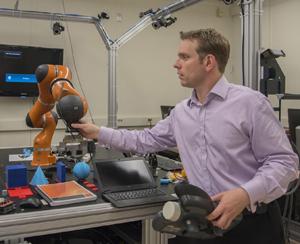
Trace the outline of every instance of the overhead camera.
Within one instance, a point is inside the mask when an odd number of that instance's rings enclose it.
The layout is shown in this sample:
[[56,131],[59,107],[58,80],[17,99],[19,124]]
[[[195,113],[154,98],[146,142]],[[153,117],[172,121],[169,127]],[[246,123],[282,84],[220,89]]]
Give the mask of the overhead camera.
[[108,19],[111,17],[107,14],[109,13],[104,12],[100,12],[102,13],[98,14],[98,18],[101,20],[102,19]]
[[232,4],[238,0],[223,0],[224,3],[228,5]]
[[152,25],[154,29],[159,29],[161,27],[167,27],[173,24],[178,19],[175,17],[162,17],[158,19],[152,23]]
[[59,22],[56,22],[54,23],[52,28],[53,32],[54,35],[58,35],[65,30],[65,27],[60,24]]

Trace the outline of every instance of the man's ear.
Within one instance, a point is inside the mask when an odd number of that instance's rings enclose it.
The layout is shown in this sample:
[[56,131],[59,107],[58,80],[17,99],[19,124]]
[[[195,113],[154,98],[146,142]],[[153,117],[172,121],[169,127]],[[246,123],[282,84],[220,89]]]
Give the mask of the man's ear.
[[208,71],[208,72],[212,70],[217,66],[217,62],[215,56],[211,54],[208,54],[204,59],[204,60],[206,71]]

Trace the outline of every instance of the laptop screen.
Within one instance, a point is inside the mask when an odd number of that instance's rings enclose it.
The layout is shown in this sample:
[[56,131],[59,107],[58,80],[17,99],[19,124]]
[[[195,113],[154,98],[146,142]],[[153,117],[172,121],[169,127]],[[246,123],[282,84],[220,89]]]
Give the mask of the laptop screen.
[[103,161],[94,162],[95,169],[97,172],[101,192],[102,191],[111,190],[109,191],[120,190],[139,189],[156,186],[154,180],[144,160],[139,158],[125,158],[127,159]]

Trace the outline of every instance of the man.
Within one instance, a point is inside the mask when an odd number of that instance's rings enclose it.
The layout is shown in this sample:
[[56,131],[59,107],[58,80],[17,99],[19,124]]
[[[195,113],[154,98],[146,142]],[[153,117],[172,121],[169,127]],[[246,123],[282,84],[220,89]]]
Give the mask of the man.
[[[230,47],[229,42],[220,34],[213,29],[202,29],[181,34],[181,42],[179,46],[178,58],[174,66],[182,85],[193,89],[192,96],[176,105],[169,117],[157,123],[153,128],[140,131],[117,130],[103,127],[99,128],[91,124],[75,124],[71,126],[80,130],[83,136],[94,139],[98,139],[99,143],[116,149],[143,153],[157,151],[170,147],[177,146],[190,183],[200,187],[211,195],[212,199],[219,202],[215,210],[207,217],[216,226],[222,229],[227,229],[234,218],[243,212],[243,221],[236,227],[222,237],[211,240],[196,240],[192,243],[260,244],[283,244],[284,240],[280,214],[277,204],[273,201],[285,193],[290,182],[297,178],[298,158],[293,152],[283,129],[266,97],[260,93],[249,88],[228,83],[223,74],[229,57]],[[258,211],[262,202],[267,204],[266,211]]]

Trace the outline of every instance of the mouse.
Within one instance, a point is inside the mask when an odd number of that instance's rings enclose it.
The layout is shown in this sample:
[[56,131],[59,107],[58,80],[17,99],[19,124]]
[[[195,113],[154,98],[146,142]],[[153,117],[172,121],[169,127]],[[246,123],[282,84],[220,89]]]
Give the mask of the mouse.
[[40,199],[35,197],[31,197],[29,198],[28,198],[20,202],[19,205],[22,208],[39,208],[42,204]]

